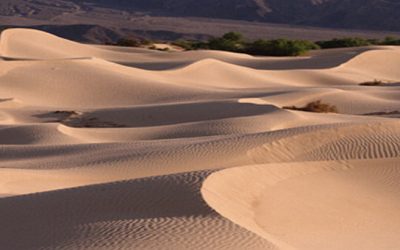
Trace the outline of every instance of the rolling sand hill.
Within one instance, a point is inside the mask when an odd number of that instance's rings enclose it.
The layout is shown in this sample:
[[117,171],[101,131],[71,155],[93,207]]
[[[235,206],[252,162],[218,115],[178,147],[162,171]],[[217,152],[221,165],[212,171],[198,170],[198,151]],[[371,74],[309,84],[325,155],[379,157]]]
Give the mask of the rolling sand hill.
[[[140,49],[83,45],[59,38],[43,32],[25,29],[13,29],[2,32],[0,42],[0,249],[308,249],[399,249],[400,242],[400,123],[397,118],[400,110],[400,49],[395,47],[374,47],[317,51],[305,57],[287,58],[254,57],[247,55],[215,51],[163,52]],[[284,109],[283,106],[302,106],[317,99],[335,105],[340,113],[314,113]],[[358,84],[376,79],[389,83],[382,86],[362,86]]]

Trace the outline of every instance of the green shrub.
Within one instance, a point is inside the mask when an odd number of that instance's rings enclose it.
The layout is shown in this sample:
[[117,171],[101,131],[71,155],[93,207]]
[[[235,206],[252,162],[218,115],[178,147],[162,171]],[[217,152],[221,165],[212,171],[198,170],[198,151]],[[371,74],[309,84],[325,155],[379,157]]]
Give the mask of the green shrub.
[[241,52],[241,51],[244,47],[243,37],[240,33],[234,32],[230,32],[225,34],[221,37],[219,38],[213,38],[208,41],[208,48],[214,50],[219,50],[237,52]]
[[141,42],[137,40],[129,39],[122,39],[118,40],[116,44],[117,46],[132,47],[139,47],[141,44]]
[[110,45],[112,45],[128,47],[140,47],[146,45],[151,45],[154,43],[149,40],[145,39],[137,39],[121,38],[123,39],[119,39],[116,43]]
[[272,56],[297,56],[302,55],[311,50],[333,48],[337,48],[356,47],[372,45],[400,45],[400,40],[392,37],[388,37],[383,40],[375,39],[368,39],[353,37],[328,40],[315,42],[304,40],[277,39],[271,40],[257,40],[253,42],[247,42],[243,35],[237,32],[229,32],[220,37],[213,38],[206,41],[197,41],[179,40],[173,43],[187,50],[191,50],[206,49],[227,51],[251,54],[253,55]]
[[222,37],[223,39],[235,42],[243,42],[243,38],[244,38],[242,34],[237,32],[229,32],[225,34]]
[[258,40],[254,42],[247,45],[246,52],[250,54],[256,55],[275,56],[296,56],[301,55],[305,53],[310,50],[318,49],[318,46],[312,42],[303,40],[295,40],[279,39],[274,40]]
[[331,48],[339,48],[354,47],[367,46],[372,44],[371,41],[366,40],[366,39],[354,37],[349,37],[351,38],[346,38],[336,39],[336,38],[331,40],[325,41],[319,41],[315,43],[324,49]]
[[237,52],[241,49],[242,45],[242,44],[235,41],[230,40],[222,38],[213,38],[215,39],[210,39],[208,44],[208,48],[212,50],[219,50],[228,51]]
[[399,39],[392,37],[389,36],[387,37],[383,40],[381,44],[384,45],[400,45],[400,39]]
[[173,41],[173,45],[183,48],[185,50],[191,50],[195,49],[193,47],[193,42],[185,40],[178,40],[174,42]]
[[145,39],[141,40],[140,39],[140,44],[143,45],[151,45],[154,43],[152,41]]
[[254,42],[246,42],[242,34],[235,32],[229,32],[220,37],[210,39],[208,42],[195,41],[179,40],[173,44],[188,50],[206,49],[228,51],[246,53],[254,55],[275,56],[296,56],[301,55],[310,50],[319,49],[318,45],[310,41],[300,40],[277,39],[275,40],[258,40]]
[[172,44],[176,46],[178,46],[188,51],[189,50],[207,49],[209,49],[208,43],[206,42],[198,41],[182,40],[178,40],[172,43]]

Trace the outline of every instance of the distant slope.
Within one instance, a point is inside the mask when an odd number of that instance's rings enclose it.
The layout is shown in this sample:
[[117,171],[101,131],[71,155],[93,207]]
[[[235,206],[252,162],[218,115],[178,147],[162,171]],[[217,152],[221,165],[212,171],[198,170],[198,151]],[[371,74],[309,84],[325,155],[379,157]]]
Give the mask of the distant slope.
[[346,28],[369,29],[400,30],[400,24],[397,19],[397,16],[400,11],[400,2],[396,0],[284,0],[205,0],[201,1],[193,0],[151,0],[147,1],[137,0],[110,0],[90,1],[75,0],[76,3],[86,6],[99,6],[108,8],[127,9],[138,11],[144,11],[154,14],[178,16],[191,16],[243,20],[272,22],[290,24],[310,25],[324,27],[335,27]]
[[151,15],[184,16],[244,20],[270,22],[290,24],[312,25],[322,27],[366,29],[400,30],[400,25],[397,16],[400,11],[400,2],[396,0],[205,0],[201,1],[193,0],[150,0],[146,1],[138,0],[81,0],[57,1],[41,0],[34,1],[22,0],[16,1],[4,0],[0,4],[0,15],[7,15],[37,16],[43,18],[54,16],[66,12],[90,11],[99,7],[110,9],[137,11],[141,11]]
[[[242,32],[251,39],[262,38],[301,38],[313,40],[347,36],[366,36],[374,38],[392,35],[388,32],[374,33],[382,31],[400,32],[400,23],[397,19],[397,15],[400,11],[400,2],[385,0],[204,0],[200,1],[194,0],[97,0],[1,0],[0,5],[0,22],[3,26],[24,27],[32,27],[53,33],[69,39],[85,42],[103,43],[116,40],[122,37],[133,36],[140,36],[153,39],[174,40],[181,38],[205,38],[218,35],[228,31],[235,30]],[[376,30],[366,32],[358,30]],[[326,31],[320,28],[331,28]]]

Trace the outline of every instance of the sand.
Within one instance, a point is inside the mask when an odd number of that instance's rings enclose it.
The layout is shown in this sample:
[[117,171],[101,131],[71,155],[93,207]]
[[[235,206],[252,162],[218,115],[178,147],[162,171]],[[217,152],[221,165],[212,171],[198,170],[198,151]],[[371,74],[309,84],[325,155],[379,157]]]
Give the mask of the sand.
[[[400,110],[400,70],[400,48],[383,46],[316,51],[307,56],[282,58],[260,57],[218,51],[164,52],[143,49],[85,45],[62,39],[43,32],[26,29],[11,29],[3,32],[0,39],[0,208],[0,248],[5,249],[372,249],[398,249],[400,245],[400,186],[397,180],[400,176],[400,123],[395,112]],[[340,113],[314,113],[283,109],[282,106],[302,106],[317,99],[335,105]],[[362,86],[358,84],[376,79],[388,82],[383,86]]]

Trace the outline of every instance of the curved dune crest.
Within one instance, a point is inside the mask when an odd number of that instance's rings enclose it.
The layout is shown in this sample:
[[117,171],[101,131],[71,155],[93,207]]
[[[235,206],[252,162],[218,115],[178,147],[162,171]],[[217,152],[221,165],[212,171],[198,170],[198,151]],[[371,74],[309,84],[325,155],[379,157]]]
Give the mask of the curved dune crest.
[[48,144],[52,145],[63,144],[61,145],[70,144],[76,144],[82,142],[81,140],[74,139],[70,137],[59,133],[56,124],[50,125],[28,125],[20,126],[0,127],[0,138],[2,145],[44,145]]
[[95,51],[91,46],[87,46],[60,38],[42,31],[26,29],[9,29],[1,33],[0,53],[3,57],[23,59],[45,59],[68,58],[82,57],[87,56]]
[[364,52],[345,63],[341,67],[356,69],[361,70],[368,74],[373,74],[377,77],[382,77],[386,78],[393,77],[394,79],[398,78],[400,73],[397,71],[395,65],[400,64],[400,49],[395,47],[390,48],[392,49],[376,50],[372,50]]
[[[180,99],[185,100],[207,91],[194,87],[178,85],[168,81],[162,77],[158,77],[143,70],[139,70],[123,67],[117,64],[108,63],[95,59],[84,59],[82,60],[44,61],[30,62],[10,62],[15,65],[14,69],[2,76],[0,78],[4,83],[0,87],[2,93],[19,99],[28,104],[46,106],[83,107],[87,108],[132,105],[136,104],[151,103]],[[32,79],[30,76],[36,72],[42,72]]]
[[400,151],[398,146],[400,143],[400,128],[398,122],[393,122],[377,123],[371,122],[371,124],[346,124],[327,127],[323,127],[306,133],[292,134],[289,136],[277,139],[271,142],[255,148],[248,151],[248,155],[255,163],[284,162],[330,160],[365,159],[387,158],[400,157]]

